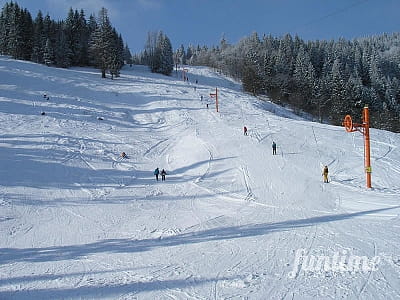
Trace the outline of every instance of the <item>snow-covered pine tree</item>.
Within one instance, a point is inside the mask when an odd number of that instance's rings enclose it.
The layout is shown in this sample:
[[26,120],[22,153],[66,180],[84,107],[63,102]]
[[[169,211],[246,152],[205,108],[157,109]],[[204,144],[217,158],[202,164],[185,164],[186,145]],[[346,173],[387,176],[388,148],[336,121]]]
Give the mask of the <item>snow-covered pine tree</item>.
[[110,22],[108,16],[107,9],[103,7],[100,11],[97,20],[97,25],[94,31],[91,36],[89,48],[91,55],[94,59],[95,66],[101,70],[102,78],[106,78],[106,72],[110,64],[112,59],[113,43],[113,30]]
[[264,77],[263,80],[263,87],[264,91],[269,92],[273,91],[274,85],[274,58],[272,52],[273,51],[266,51],[264,55],[263,64]]
[[9,4],[7,2],[2,9],[1,13],[0,14],[0,54],[5,55],[7,52],[7,48],[6,50],[7,45],[7,41],[8,31],[9,31],[7,21],[8,23],[7,16],[9,8]]
[[185,65],[186,64],[186,60],[185,49],[183,45],[182,45],[177,49],[176,53],[177,51],[177,59],[176,63],[181,65]]
[[43,60],[44,48],[46,40],[44,34],[43,16],[41,11],[39,10],[34,22],[33,48],[31,58],[32,61],[38,63],[43,63]]
[[78,50],[77,64],[80,66],[84,66],[89,64],[88,53],[89,30],[89,28],[88,24],[86,20],[84,11],[81,9],[78,19],[77,24],[77,31],[79,34],[79,36],[77,40],[78,44]]
[[120,71],[124,65],[125,64],[124,57],[124,42],[122,38],[121,34],[117,34],[117,32],[114,27],[116,42],[116,50],[117,54],[118,68],[116,76],[119,77],[120,75]]
[[0,17],[0,53],[8,55],[18,59],[30,59],[32,48],[33,25],[30,13],[25,9],[21,9],[16,3],[10,2],[11,3],[6,3],[1,12]]
[[8,20],[9,27],[8,40],[8,44],[7,48],[8,50],[8,54],[12,56],[13,58],[18,59],[22,58],[23,41],[22,30],[22,12],[19,7],[18,4],[11,2],[9,19]]
[[193,56],[195,51],[192,49],[194,48],[193,45],[189,45],[189,46],[186,51],[185,58],[186,63],[189,63],[187,64],[191,63],[192,56]]
[[24,9],[21,13],[21,34],[22,38],[21,45],[21,57],[19,58],[26,60],[30,60],[32,51],[33,41],[33,21],[31,15],[27,9]]
[[168,37],[164,34],[160,34],[161,38],[160,51],[160,62],[159,73],[166,75],[170,75],[172,73],[174,64],[173,61],[173,52],[171,43]]
[[148,32],[147,37],[147,39],[145,45],[144,54],[144,58],[145,64],[147,64],[150,68],[151,72],[156,72],[157,68],[158,68],[158,64],[156,60],[157,58],[157,53],[156,55],[157,49],[157,43],[158,33],[156,32]]
[[155,51],[153,59],[153,72],[157,73],[161,73],[162,66],[161,68],[162,60],[162,53],[163,41],[164,35],[162,31],[159,31],[157,35],[156,45],[155,47]]
[[79,15],[77,11],[74,12],[72,8],[70,8],[66,19],[65,18],[64,27],[66,41],[71,51],[71,57],[69,58],[71,62],[71,65],[78,65],[79,60],[80,56],[80,43],[79,20]]
[[345,112],[345,84],[342,72],[342,67],[343,67],[339,58],[337,58],[334,62],[331,73],[330,90],[331,90],[330,103],[330,110],[332,118],[336,121],[341,120],[344,112]]
[[54,63],[53,61],[54,53],[53,48],[51,43],[50,38],[47,38],[47,39],[44,51],[44,63],[48,66],[52,65]]
[[298,50],[296,59],[295,63],[293,76],[295,85],[297,90],[301,92],[308,88],[309,83],[308,82],[308,69],[310,61],[308,54],[305,52],[304,47],[300,46],[300,49]]
[[292,49],[293,40],[289,34],[285,35],[284,39],[280,40],[278,54],[277,52],[276,65],[276,73],[279,74],[286,76],[291,76],[293,60],[294,60]]
[[46,39],[43,55],[44,63],[47,65],[57,65],[56,62],[56,54],[58,38],[58,30],[62,30],[55,21],[51,19],[49,15],[48,14],[44,17],[43,22],[43,35]]
[[123,59],[124,59],[124,63],[127,64],[131,65],[133,63],[132,59],[132,55],[129,48],[127,44],[126,44],[124,48]]
[[122,37],[118,35],[115,29],[114,28],[112,33],[113,37],[112,48],[111,53],[110,60],[108,68],[112,77],[114,80],[114,76],[119,78],[119,72],[122,67],[124,63],[123,56],[123,52],[124,50]]
[[70,58],[72,52],[69,46],[65,33],[63,29],[64,27],[64,23],[59,21],[57,34],[58,34],[55,52],[55,64],[59,67],[68,68],[71,64]]
[[382,73],[382,71],[380,65],[380,59],[378,53],[375,52],[371,57],[370,61],[369,70],[369,77],[371,81],[371,85],[375,90],[378,94],[380,96],[383,98],[385,94],[385,81],[386,81]]
[[263,63],[262,62],[264,58],[261,53],[261,44],[257,33],[254,32],[250,37],[243,39],[239,42],[239,46],[240,50],[243,54],[243,64],[241,67],[242,77],[242,81],[244,90],[250,92],[254,95],[260,94],[263,89],[263,85],[262,78],[264,75]]

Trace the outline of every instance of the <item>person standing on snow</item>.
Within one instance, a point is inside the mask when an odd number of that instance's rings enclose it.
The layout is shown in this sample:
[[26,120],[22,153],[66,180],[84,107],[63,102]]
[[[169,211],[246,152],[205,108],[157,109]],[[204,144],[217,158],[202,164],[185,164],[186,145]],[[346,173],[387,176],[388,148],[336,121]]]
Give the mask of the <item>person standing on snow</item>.
[[159,168],[158,167],[154,170],[154,174],[157,181],[160,180],[158,178],[160,171],[159,173]]
[[166,172],[163,168],[161,172],[162,180],[163,181],[165,181],[165,177],[167,173]]
[[248,136],[246,135],[248,135],[247,132],[247,128],[248,127],[244,126],[243,131],[244,131],[244,135]]
[[275,155],[276,155],[276,144],[273,140],[272,147],[272,154]]
[[328,183],[328,168],[326,165],[323,170],[323,174],[322,172],[324,183]]

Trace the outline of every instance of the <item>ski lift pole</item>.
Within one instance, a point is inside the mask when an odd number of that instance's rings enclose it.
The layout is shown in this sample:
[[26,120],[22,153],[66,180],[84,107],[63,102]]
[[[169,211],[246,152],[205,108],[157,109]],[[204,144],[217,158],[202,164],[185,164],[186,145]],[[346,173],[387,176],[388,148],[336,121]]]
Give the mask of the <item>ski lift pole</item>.
[[213,99],[215,96],[216,102],[216,112],[219,112],[218,99],[218,91],[216,87],[215,92],[216,93],[210,93],[210,95]]
[[364,137],[364,162],[366,177],[366,187],[371,189],[371,175],[372,171],[370,159],[370,144],[369,123],[370,123],[368,106],[365,106],[363,110],[362,117],[362,124],[353,123],[350,115],[346,115],[343,122],[344,127],[347,132],[351,132],[358,131],[362,133]]
[[367,188],[371,188],[371,171],[370,150],[370,144],[369,123],[369,112],[368,107],[364,107],[363,111],[363,115],[364,135],[364,148],[365,164],[366,180]]

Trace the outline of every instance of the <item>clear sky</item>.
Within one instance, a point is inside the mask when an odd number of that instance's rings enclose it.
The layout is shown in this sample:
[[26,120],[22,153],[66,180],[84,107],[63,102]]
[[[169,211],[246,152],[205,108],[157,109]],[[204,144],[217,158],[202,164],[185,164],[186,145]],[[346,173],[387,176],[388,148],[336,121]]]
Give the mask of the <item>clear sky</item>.
[[[351,39],[356,37],[400,31],[400,0],[13,0],[22,7],[28,9],[34,18],[39,10],[57,20],[65,18],[70,7],[79,10],[83,8],[88,18],[91,13],[97,14],[101,7],[105,7],[109,10],[109,14],[112,24],[123,37],[128,44],[133,54],[142,50],[147,36],[147,32],[162,30],[170,39],[175,50],[182,43],[185,47],[190,44],[217,45],[223,36],[231,43],[237,43],[242,37],[250,35],[254,30],[261,35],[265,33],[280,37],[286,33],[297,34],[305,40],[346,38]],[[0,0],[1,6],[8,1]]]

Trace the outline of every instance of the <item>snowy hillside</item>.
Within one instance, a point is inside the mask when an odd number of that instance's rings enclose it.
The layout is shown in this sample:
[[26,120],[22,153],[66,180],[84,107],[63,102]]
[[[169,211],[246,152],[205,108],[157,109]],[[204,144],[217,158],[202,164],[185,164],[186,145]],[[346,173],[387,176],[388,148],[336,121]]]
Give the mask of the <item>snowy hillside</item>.
[[[188,67],[189,82],[182,82],[180,75],[169,77],[149,73],[144,67],[124,68],[119,79],[101,79],[98,71],[90,69],[56,69],[28,62],[15,61],[3,56],[0,64],[0,299],[340,299],[400,299],[400,135],[371,129],[372,190],[366,190],[363,168],[363,136],[359,133],[348,133],[342,128],[305,121],[278,107],[242,93],[238,84],[205,68]],[[349,260],[352,256],[376,261],[375,268],[356,270]],[[216,86],[219,90],[220,113],[216,113],[210,96]],[[310,263],[311,256],[333,259],[329,267]],[[153,172],[156,167],[167,170],[166,181],[156,181]],[[331,183],[323,184],[321,174],[323,165],[329,165]],[[278,143],[277,155],[272,155],[271,141]],[[249,135],[243,136],[243,126],[247,126]]]

